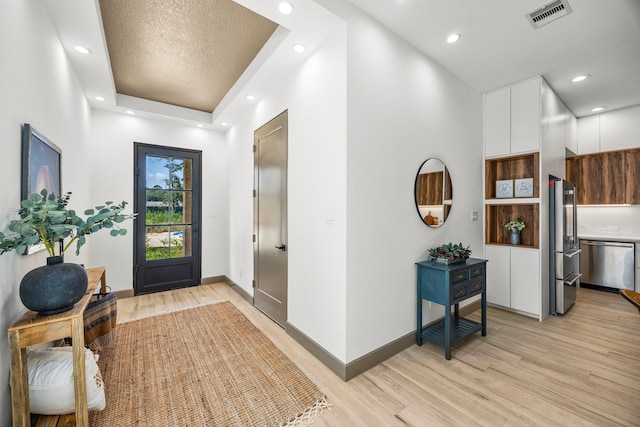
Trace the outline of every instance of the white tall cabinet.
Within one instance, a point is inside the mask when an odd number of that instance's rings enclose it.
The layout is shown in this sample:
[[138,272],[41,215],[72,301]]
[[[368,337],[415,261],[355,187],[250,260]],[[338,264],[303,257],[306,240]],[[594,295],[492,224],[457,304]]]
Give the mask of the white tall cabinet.
[[[549,313],[548,179],[550,175],[561,178],[565,178],[565,147],[576,149],[577,125],[575,118],[547,84],[542,77],[537,76],[521,82],[485,93],[483,97],[483,129],[485,161],[484,166],[485,241],[484,254],[487,262],[487,300],[489,304],[534,317],[543,320]],[[534,191],[531,195],[497,198],[495,189],[496,180],[532,178],[534,182]],[[509,245],[508,234],[500,224],[519,215],[525,218],[526,230],[521,233],[522,245]]]

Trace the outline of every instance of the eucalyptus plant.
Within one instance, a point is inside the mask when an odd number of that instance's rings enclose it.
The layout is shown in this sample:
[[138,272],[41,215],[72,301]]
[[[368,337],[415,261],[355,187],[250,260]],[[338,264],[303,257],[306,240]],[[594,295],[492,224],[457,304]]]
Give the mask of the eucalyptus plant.
[[502,224],[502,227],[511,232],[521,232],[525,227],[525,225],[524,220],[522,216],[519,216],[515,219],[511,219]]
[[[80,249],[86,242],[86,236],[104,229],[110,229],[110,236],[124,236],[128,231],[117,226],[128,219],[134,219],[136,214],[130,214],[122,213],[127,204],[124,200],[119,204],[108,201],[102,205],[84,211],[85,219],[77,215],[76,211],[67,208],[72,192],[67,192],[63,197],[48,193],[44,188],[40,193],[33,193],[28,199],[21,201],[21,207],[18,212],[20,219],[12,220],[8,226],[9,234],[0,233],[0,254],[14,250],[20,254],[26,254],[30,246],[42,243],[50,256],[55,256],[56,245],[60,247],[58,255],[62,255],[76,242],[76,254],[80,253]],[[70,238],[69,242],[63,243],[66,238]]]
[[429,254],[432,258],[447,258],[451,260],[458,259],[469,259],[471,252],[468,245],[466,248],[462,243],[454,244],[450,243],[439,246],[428,250]]

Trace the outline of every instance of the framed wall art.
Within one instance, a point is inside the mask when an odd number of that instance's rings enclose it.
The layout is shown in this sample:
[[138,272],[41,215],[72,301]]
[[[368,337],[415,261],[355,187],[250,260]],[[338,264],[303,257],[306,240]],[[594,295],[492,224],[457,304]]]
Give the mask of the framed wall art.
[[524,178],[522,179],[515,179],[514,189],[515,191],[515,197],[533,197],[533,178]]
[[45,189],[49,192],[61,197],[61,149],[43,135],[38,132],[29,124],[25,123],[22,128],[22,167],[21,194],[22,200],[27,199],[32,193],[40,193],[41,189]]
[[513,198],[513,179],[507,180],[496,180],[496,198]]

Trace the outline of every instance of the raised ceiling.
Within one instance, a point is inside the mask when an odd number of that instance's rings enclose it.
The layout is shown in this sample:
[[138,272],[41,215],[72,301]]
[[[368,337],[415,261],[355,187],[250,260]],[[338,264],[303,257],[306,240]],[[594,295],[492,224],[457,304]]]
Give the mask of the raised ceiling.
[[[593,114],[590,109],[603,104],[609,110],[640,104],[640,0],[567,0],[573,12],[535,30],[525,16],[551,0],[290,0],[294,7],[293,13],[285,16],[278,12],[279,0],[232,0],[235,4],[243,6],[278,25],[269,40],[212,112],[182,107],[123,94],[116,87],[108,57],[118,55],[114,48],[107,51],[98,0],[44,0],[47,4],[55,26],[89,101],[94,108],[123,112],[130,109],[140,114],[180,121],[189,124],[199,123],[221,131],[253,106],[244,97],[251,92],[259,101],[287,71],[300,64],[333,33],[344,25],[344,21],[322,6],[330,6],[341,13],[351,6],[361,9],[480,92],[500,87],[537,75],[542,75],[577,117]],[[181,17],[176,13],[160,18],[155,10],[148,10],[130,22],[130,26],[152,26],[162,20]],[[84,44],[95,52],[89,57],[80,57],[72,50],[75,44]],[[181,0],[190,8],[206,7],[211,0]],[[450,32],[461,32],[461,41],[448,45],[444,40]],[[579,84],[570,83],[571,77],[588,72],[592,77]],[[301,42],[308,48],[304,54],[293,53],[291,46]],[[154,0],[164,9],[180,0]],[[194,85],[195,89],[184,89],[199,95],[202,86]],[[123,1],[124,6],[138,1]],[[178,82],[189,77],[179,76]],[[105,101],[95,101],[98,95]],[[191,56],[185,63],[195,61]]]
[[204,1],[182,0],[100,0],[100,8],[116,91],[121,94],[207,112],[212,112],[246,69],[274,32],[277,24],[230,0],[210,0]]

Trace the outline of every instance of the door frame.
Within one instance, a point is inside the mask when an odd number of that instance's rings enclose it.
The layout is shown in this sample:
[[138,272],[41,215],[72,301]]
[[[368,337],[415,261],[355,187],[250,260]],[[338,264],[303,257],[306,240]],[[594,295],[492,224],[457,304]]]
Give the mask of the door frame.
[[253,276],[252,285],[253,291],[252,304],[257,308],[264,313],[260,308],[255,305],[256,299],[256,292],[259,286],[258,282],[259,262],[259,200],[258,196],[259,190],[259,176],[258,171],[259,161],[258,138],[265,138],[278,130],[278,129],[273,130],[262,135],[258,135],[261,130],[275,121],[280,120],[284,117],[284,126],[287,133],[286,150],[284,162],[285,185],[281,193],[282,210],[284,217],[284,243],[286,246],[285,254],[286,260],[286,268],[284,272],[285,281],[285,295],[283,300],[284,310],[284,319],[282,322],[265,313],[268,316],[284,329],[286,329],[286,321],[288,317],[288,254],[289,250],[288,239],[288,154],[289,150],[288,125],[288,110],[284,110],[270,119],[254,131],[253,154],[254,152],[254,167],[253,214]]
[[[138,190],[140,185],[146,188],[146,178],[138,166],[139,158],[139,149],[147,149],[156,150],[158,155],[163,156],[162,152],[183,153],[195,154],[192,193],[198,200],[198,207],[192,213],[192,240],[194,249],[191,256],[193,260],[192,275],[194,283],[187,286],[179,286],[175,288],[194,286],[201,284],[202,274],[202,181],[202,151],[191,149],[143,143],[134,141],[133,147],[134,151],[134,193],[133,202],[134,210],[139,205]],[[146,225],[137,218],[133,225],[134,236],[133,241],[133,285],[134,295],[140,295],[150,292],[145,290],[143,278],[139,268],[140,262],[146,261],[146,257],[141,260],[137,245],[140,238],[144,242]]]

